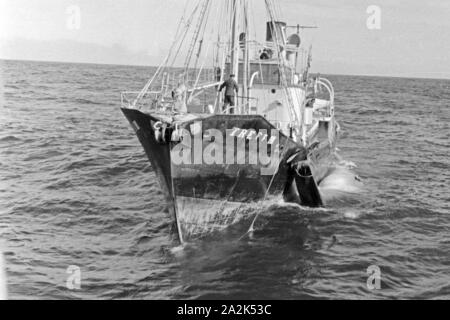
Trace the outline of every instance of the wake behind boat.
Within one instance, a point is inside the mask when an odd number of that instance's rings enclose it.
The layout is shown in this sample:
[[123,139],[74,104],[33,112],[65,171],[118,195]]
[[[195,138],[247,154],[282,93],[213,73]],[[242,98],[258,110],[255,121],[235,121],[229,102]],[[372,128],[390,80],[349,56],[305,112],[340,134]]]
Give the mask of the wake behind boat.
[[[279,19],[276,0],[265,0],[267,18],[265,42],[258,42],[253,25],[251,0],[201,0],[190,11],[186,7],[169,54],[142,90],[136,93],[128,92],[122,94],[122,110],[134,129],[156,173],[176,223],[180,241],[185,242],[225,228],[247,217],[251,207],[271,198],[282,197],[285,201],[313,207],[324,205],[318,186],[325,177],[336,147],[338,125],[335,120],[333,86],[327,79],[310,76],[311,49],[302,44],[301,32],[305,27],[298,25],[291,27]],[[179,59],[183,60],[183,68],[174,68]],[[211,59],[213,67],[205,67]]]

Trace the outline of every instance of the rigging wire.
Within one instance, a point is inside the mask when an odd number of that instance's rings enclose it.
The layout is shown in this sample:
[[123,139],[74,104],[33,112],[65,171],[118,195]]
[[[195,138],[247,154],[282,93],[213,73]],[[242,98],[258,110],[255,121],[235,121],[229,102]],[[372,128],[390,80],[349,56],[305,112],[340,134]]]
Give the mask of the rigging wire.
[[179,44],[174,57],[172,60],[172,63],[170,64],[170,68],[173,68],[175,64],[176,60],[178,56],[181,51],[183,45],[191,26],[196,13],[198,10],[200,6],[200,2],[198,2],[196,7],[195,7],[185,25],[185,28],[183,36],[181,39],[181,41]]
[[[208,44],[205,53],[205,60],[204,58],[200,69],[198,72],[193,88],[195,89],[197,86],[201,77],[201,75],[205,66],[207,59],[206,59],[209,53],[209,49],[215,35],[216,27],[217,29],[217,33],[220,33],[220,24],[211,27],[211,32],[207,36],[206,41],[211,37],[211,41],[207,41]],[[202,41],[205,41],[205,36],[208,24],[210,18],[211,6],[208,10],[203,28]],[[201,50],[204,47],[200,47],[195,64],[194,69],[195,71],[197,68],[198,61],[202,53]],[[217,6],[216,17],[216,21],[220,21],[220,14],[221,16],[220,6]],[[191,101],[193,97],[197,96],[199,94],[193,94],[196,92],[193,90],[190,95],[188,101]],[[214,64],[214,57],[215,53],[213,47],[213,66]]]
[[[289,106],[292,113],[294,106],[292,98],[289,94],[287,84],[287,80],[285,77],[284,69],[285,65],[284,60],[281,54],[281,50],[279,48],[279,44],[280,44],[279,40],[278,29],[274,22],[277,21],[271,6],[270,0],[265,0],[267,9],[274,32],[276,48],[277,48],[280,69],[280,73],[282,73],[283,77],[283,84],[282,84],[285,88],[285,94],[288,99],[288,103],[293,103]],[[241,240],[248,234],[252,233],[254,230],[255,224],[261,213],[262,204],[266,201],[276,176],[278,169],[272,176],[270,182],[263,199],[260,203],[261,203],[260,208],[254,218],[251,224],[249,230],[238,240]],[[287,145],[290,140],[286,137],[284,146],[282,150],[286,150]],[[296,116],[295,110],[293,115]]]
[[182,16],[178,25],[177,30],[175,37],[175,38],[167,55],[154,74],[152,78],[148,81],[144,87],[133,102],[132,104],[135,108],[138,102],[147,94],[148,90],[153,82],[160,73],[164,66],[170,58],[172,50],[176,43],[179,30],[180,30],[183,19],[183,17]]
[[[204,16],[203,15],[204,22],[203,27],[203,31],[200,31],[202,34],[201,40],[199,42],[199,46],[197,54],[197,57],[193,68],[194,72],[197,68],[199,59],[201,55],[203,47],[203,43],[205,39],[205,35],[207,27],[209,21],[210,5],[209,7],[210,2],[211,1],[207,0],[208,4],[208,7]],[[209,47],[211,43],[212,42],[208,42],[208,47],[206,51],[206,55],[208,53]],[[203,67],[206,62],[206,59],[204,59],[203,63]],[[199,79],[201,72],[202,68],[199,72],[198,77]],[[195,83],[194,87],[194,89],[198,82],[198,80],[197,79],[196,85]],[[206,15],[206,20],[205,18]]]
[[[181,34],[178,34],[178,31],[181,31],[181,26],[184,20],[184,15],[185,17],[188,2],[186,2],[185,10],[179,22],[177,29],[177,33],[167,55],[163,61],[157,69],[152,78],[148,81],[144,87],[133,102],[132,104],[134,108],[145,96],[147,94],[150,87],[158,76],[163,72],[167,66],[167,64],[178,41]],[[198,8],[198,4],[187,23],[186,30],[188,30],[194,16]],[[184,36],[182,39],[186,38]],[[177,58],[175,56],[174,60]],[[185,35],[188,32],[186,31]],[[178,50],[177,54],[180,51]]]
[[[202,29],[206,23],[204,23],[204,18],[208,11],[210,3],[210,0],[204,0],[201,9],[199,16],[199,20],[195,28],[192,40],[189,47],[187,56],[185,61],[184,70],[185,74],[187,73],[189,68],[193,53]],[[185,81],[187,81],[187,78],[185,78]]]

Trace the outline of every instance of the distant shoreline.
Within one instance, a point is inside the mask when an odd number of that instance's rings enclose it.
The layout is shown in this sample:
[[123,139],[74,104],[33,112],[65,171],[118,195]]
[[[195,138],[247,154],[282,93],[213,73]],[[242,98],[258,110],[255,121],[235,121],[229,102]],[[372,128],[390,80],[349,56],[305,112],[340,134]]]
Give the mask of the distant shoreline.
[[[61,64],[86,65],[110,66],[131,67],[158,68],[158,66],[143,65],[135,64],[114,64],[104,63],[84,62],[62,61],[38,60],[28,60],[12,59],[8,59],[0,58],[0,61],[26,62],[46,63]],[[428,77],[412,76],[390,75],[366,74],[337,74],[318,72],[312,72],[312,74],[320,74],[330,76],[356,77],[386,78],[410,79],[431,80],[450,80],[450,76],[448,77],[440,77],[436,78]]]

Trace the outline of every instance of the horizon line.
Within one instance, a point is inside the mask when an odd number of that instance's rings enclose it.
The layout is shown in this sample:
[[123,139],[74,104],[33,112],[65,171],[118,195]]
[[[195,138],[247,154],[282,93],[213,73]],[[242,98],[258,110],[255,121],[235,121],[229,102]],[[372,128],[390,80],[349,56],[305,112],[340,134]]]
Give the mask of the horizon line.
[[[19,59],[1,58],[0,56],[0,61],[5,61],[28,62],[33,62],[69,64],[99,65],[100,66],[113,66],[132,67],[136,67],[157,68],[158,65],[129,64],[115,64],[107,63],[89,62],[67,61],[42,60],[26,59]],[[366,77],[387,78],[410,79],[435,80],[450,80],[450,75],[438,78],[415,76],[390,75],[388,74],[346,74],[332,73],[314,72],[310,72],[313,74],[320,74],[333,76]]]

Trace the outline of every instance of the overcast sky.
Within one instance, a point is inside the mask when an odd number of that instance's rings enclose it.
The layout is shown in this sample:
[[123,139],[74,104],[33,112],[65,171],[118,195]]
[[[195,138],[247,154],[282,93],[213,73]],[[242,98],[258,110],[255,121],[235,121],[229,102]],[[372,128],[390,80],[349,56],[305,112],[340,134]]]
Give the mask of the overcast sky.
[[[282,8],[282,13],[289,24],[312,24],[321,27],[316,31],[307,31],[305,35],[313,39],[313,71],[339,74],[392,75],[392,76],[450,78],[450,0],[278,0]],[[162,60],[171,42],[186,0],[0,0],[0,58],[121,64],[154,65]],[[366,22],[370,15],[366,11],[371,4],[381,8],[381,29],[369,30]],[[70,16],[67,10],[74,5],[80,7],[81,21],[79,29],[67,28],[67,22]],[[254,11],[255,16],[261,17],[261,30],[264,30],[264,12]],[[247,0],[263,7],[264,0]]]

